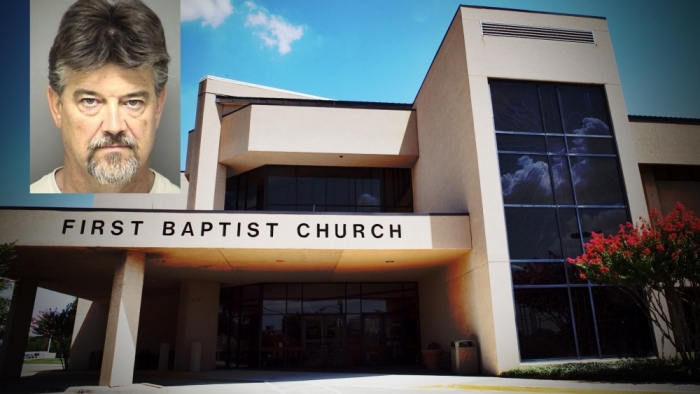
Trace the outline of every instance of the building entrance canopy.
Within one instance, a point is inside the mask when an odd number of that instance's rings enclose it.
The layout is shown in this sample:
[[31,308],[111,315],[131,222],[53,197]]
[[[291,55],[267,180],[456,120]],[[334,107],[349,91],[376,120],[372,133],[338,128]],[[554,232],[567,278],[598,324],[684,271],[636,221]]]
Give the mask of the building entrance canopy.
[[108,299],[115,262],[123,259],[122,254],[128,250],[146,252],[146,274],[144,292],[167,292],[177,288],[183,279],[217,282],[228,286],[271,281],[415,281],[437,266],[447,265],[472,249],[468,215],[372,214],[322,214],[217,212],[81,210],[77,209],[43,210],[9,209],[0,211],[0,243],[17,241],[18,260],[8,274],[12,277],[32,277],[37,279],[42,287],[90,299]]
[[39,210],[0,210],[0,242],[18,241],[17,246],[71,247],[164,248],[307,249],[394,250],[401,249],[424,250],[471,250],[469,219],[467,215],[373,214],[323,214],[215,212],[151,211]]

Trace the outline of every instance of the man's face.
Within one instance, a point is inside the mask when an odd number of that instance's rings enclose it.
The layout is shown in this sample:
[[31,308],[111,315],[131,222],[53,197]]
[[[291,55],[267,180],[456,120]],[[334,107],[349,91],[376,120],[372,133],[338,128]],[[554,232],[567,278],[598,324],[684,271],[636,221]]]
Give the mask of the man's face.
[[164,89],[158,98],[155,93],[151,68],[128,69],[109,64],[97,70],[88,72],[68,72],[61,97],[49,87],[48,94],[52,115],[57,126],[62,132],[66,164],[84,168],[101,184],[122,184],[128,182],[137,171],[148,164],[166,95]]

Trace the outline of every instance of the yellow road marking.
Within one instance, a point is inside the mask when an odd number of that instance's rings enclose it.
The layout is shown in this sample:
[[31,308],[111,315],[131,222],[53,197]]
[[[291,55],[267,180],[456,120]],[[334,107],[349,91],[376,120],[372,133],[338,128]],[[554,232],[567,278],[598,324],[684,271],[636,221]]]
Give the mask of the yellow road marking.
[[498,392],[531,393],[550,393],[573,394],[586,394],[590,393],[601,394],[638,394],[642,393],[647,394],[671,394],[674,392],[660,391],[646,391],[619,389],[610,389],[602,390],[598,388],[576,388],[554,387],[501,386],[479,385],[453,384],[441,385],[421,386],[413,387],[420,389],[434,389],[438,388],[453,389],[473,391]]

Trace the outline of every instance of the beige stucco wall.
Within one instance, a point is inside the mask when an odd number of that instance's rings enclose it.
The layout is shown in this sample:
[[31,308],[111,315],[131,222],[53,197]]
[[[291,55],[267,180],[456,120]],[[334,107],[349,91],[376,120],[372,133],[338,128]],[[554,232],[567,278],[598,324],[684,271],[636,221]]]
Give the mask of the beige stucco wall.
[[667,214],[673,211],[676,202],[681,202],[687,209],[696,213],[700,213],[700,182],[694,181],[660,181],[656,180],[656,185],[662,213]]
[[418,157],[415,112],[408,110],[392,110],[262,105],[250,105],[222,118],[219,162],[230,167],[229,174],[240,173],[267,164],[282,164],[336,166],[396,167],[410,168]]
[[[174,369],[178,371],[188,371],[195,372],[211,370],[215,368],[217,330],[220,286],[215,282],[196,281],[188,280],[182,282],[177,316]],[[199,358],[199,365],[192,361]]]
[[[461,7],[468,58],[469,74],[500,78],[581,83],[620,84],[619,78],[607,24],[604,19],[506,10],[499,10]],[[514,38],[508,37],[482,36],[480,21],[543,27],[561,28],[594,31],[595,45],[546,40]]]
[[150,366],[159,365],[155,360],[159,357],[160,347],[161,343],[168,343],[171,350],[175,349],[177,321],[179,305],[178,300],[178,294],[174,289],[166,292],[170,294],[157,294],[153,295],[145,294],[142,300],[139,323],[138,338],[136,350],[137,356],[144,351],[148,352],[152,355],[154,364]]
[[[453,263],[449,269],[442,269],[418,283],[421,290],[421,311],[431,310],[447,301],[454,308],[452,324],[434,325],[422,315],[422,343],[437,341],[445,347],[454,339],[472,338],[479,340],[481,361],[484,373],[493,374],[518,365],[514,318],[505,238],[505,225],[503,220],[495,143],[491,125],[491,108],[486,77],[471,75],[467,62],[461,13],[457,13],[415,101],[418,117],[420,156],[414,170],[415,181],[414,188],[416,212],[469,212],[472,223],[473,250],[464,260]],[[497,298],[499,294],[507,294],[503,304]],[[487,215],[491,213],[496,214],[496,219]],[[488,234],[502,232],[503,236]],[[499,275],[505,268],[507,275]]]
[[674,210],[675,202],[679,201],[684,204],[686,208],[695,212],[700,212],[700,182],[686,181],[654,180],[652,168],[653,164],[674,165],[687,165],[696,166],[700,165],[700,125],[642,122],[630,122],[636,155],[644,181],[648,210],[655,208],[665,215]]
[[690,165],[700,165],[700,125],[669,124],[664,123],[630,122],[630,125],[634,139],[634,146],[639,164],[667,164]]
[[[73,370],[85,370],[89,369],[90,354],[94,352],[99,353],[103,351],[106,331],[108,312],[109,306],[107,302],[95,302],[85,299],[79,298],[76,310],[76,315],[72,338],[70,359],[69,360],[68,369]],[[97,358],[94,367],[97,368],[101,360]]]
[[221,123],[223,114],[230,112],[230,108],[225,112],[223,105],[216,103],[216,95],[256,98],[324,99],[319,97],[216,77],[209,76],[200,81],[195,127],[188,137],[188,156],[186,160],[186,171],[189,181],[187,204],[187,209],[200,210],[220,210],[224,209],[225,185],[227,173],[226,166],[220,163],[218,155],[211,152],[219,152],[221,132]]
[[303,99],[326,100],[326,98],[275,88],[238,81],[214,76],[207,76],[200,81],[200,93],[205,92],[221,95],[237,97],[258,98],[280,98]]

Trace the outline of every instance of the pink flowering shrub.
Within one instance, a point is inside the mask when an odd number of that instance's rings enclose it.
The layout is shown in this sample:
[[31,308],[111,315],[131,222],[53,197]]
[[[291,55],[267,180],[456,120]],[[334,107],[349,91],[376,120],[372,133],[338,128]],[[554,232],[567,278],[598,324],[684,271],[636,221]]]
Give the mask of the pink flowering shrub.
[[36,318],[32,318],[31,331],[36,335],[52,339],[55,348],[58,352],[57,356],[60,358],[63,369],[66,369],[70,354],[72,335],[76,313],[77,304],[77,300],[67,305],[60,313],[57,308],[40,311]]
[[591,241],[584,245],[585,254],[567,261],[579,269],[581,278],[597,284],[618,285],[635,299],[639,305],[676,349],[685,362],[697,362],[700,349],[700,219],[691,212],[686,210],[682,204],[676,203],[674,211],[664,217],[653,209],[649,221],[641,219],[641,225],[621,224],[617,234],[606,236],[593,232]]

